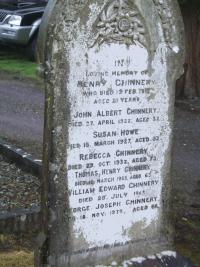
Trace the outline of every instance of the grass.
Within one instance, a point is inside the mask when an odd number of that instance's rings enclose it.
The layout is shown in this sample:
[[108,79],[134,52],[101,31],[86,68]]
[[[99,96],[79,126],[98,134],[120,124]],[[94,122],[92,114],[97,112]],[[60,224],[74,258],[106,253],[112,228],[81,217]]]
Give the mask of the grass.
[[0,47],[0,70],[7,72],[11,74],[17,75],[23,78],[30,78],[35,80],[39,80],[39,78],[37,74],[37,63],[30,61],[21,53],[19,54],[15,51],[14,51],[10,48]]
[[5,59],[0,58],[0,69],[4,71],[6,71],[12,74],[16,74],[26,78],[38,79],[36,72],[37,65],[36,64],[36,63],[25,61],[27,60],[19,59]]
[[21,251],[15,251],[13,252],[4,252],[0,253],[0,266],[3,267],[33,267],[34,265],[34,258],[33,253],[29,252]]
[[33,246],[32,239],[33,241],[33,236],[28,234],[26,236],[20,234],[16,236],[17,235],[11,234],[0,234],[0,267],[34,267],[34,254],[32,250]]

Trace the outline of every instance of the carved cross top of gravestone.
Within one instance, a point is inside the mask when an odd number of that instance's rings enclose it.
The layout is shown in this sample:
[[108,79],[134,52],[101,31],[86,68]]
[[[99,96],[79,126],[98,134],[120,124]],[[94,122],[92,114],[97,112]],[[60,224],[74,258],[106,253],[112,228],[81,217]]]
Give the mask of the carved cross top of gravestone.
[[48,248],[47,259],[49,266],[92,266],[121,261],[130,257],[146,255],[170,248],[169,200],[170,184],[170,152],[175,82],[182,69],[182,23],[176,1],[141,0],[83,1],[79,0],[56,1],[47,29],[45,69],[46,73],[46,118],[44,156],[44,187],[48,194],[44,193],[45,227],[48,238],[46,244]]

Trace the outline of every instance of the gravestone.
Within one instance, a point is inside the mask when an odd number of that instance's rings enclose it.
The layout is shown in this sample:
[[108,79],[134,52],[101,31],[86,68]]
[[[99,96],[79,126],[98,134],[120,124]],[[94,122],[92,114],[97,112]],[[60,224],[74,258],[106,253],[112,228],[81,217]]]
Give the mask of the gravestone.
[[46,109],[44,145],[43,206],[43,220],[44,232],[40,234],[41,243],[40,256],[41,266],[77,267],[96,266],[116,266],[125,260],[135,257],[151,255],[166,250],[172,249],[173,237],[170,222],[170,156],[171,146],[175,81],[181,74],[183,62],[183,26],[177,3],[173,0],[113,0],[109,1],[61,0],[56,2],[50,16],[47,10],[48,24],[42,27],[47,31],[45,42],[45,53],[43,66],[46,85]]

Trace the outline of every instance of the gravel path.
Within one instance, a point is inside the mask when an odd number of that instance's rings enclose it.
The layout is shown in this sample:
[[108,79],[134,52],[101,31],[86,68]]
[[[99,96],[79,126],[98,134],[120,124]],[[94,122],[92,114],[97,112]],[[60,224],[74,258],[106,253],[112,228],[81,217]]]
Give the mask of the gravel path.
[[4,73],[0,73],[0,137],[30,152],[36,156],[41,156],[42,152],[43,124],[44,102],[44,91],[39,84],[33,82],[29,80],[23,81],[24,80],[15,79],[10,75]]
[[30,208],[40,203],[40,182],[38,178],[30,174],[26,173],[19,169],[13,164],[8,163],[3,159],[1,155],[0,156],[0,208],[0,212],[11,211],[18,209],[23,209]]

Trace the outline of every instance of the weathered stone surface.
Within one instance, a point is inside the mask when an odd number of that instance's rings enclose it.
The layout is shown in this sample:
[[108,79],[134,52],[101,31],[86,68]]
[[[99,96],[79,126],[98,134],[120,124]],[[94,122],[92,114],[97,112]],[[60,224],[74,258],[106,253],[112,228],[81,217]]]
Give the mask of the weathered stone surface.
[[44,154],[44,193],[44,209],[45,232],[48,238],[44,248],[49,254],[42,258],[51,266],[80,266],[110,265],[113,261],[120,262],[134,256],[143,256],[171,248],[171,229],[169,221],[170,167],[170,152],[172,128],[174,95],[174,87],[176,79],[181,74],[183,57],[182,36],[182,23],[176,1],[137,0],[89,1],[63,1],[56,2],[47,27],[46,49],[43,67],[45,72],[46,88],[46,118]]

